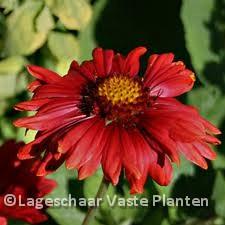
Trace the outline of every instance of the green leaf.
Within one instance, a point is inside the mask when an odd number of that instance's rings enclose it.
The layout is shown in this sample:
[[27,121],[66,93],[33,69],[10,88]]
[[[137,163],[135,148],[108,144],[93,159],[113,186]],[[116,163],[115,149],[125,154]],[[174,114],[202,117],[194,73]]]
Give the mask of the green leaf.
[[213,165],[214,168],[217,169],[225,169],[225,162],[224,164],[225,160],[225,156],[219,152],[217,152],[217,156],[216,160],[212,161]]
[[[114,225],[121,224],[129,224],[136,218],[138,213],[139,213],[140,207],[121,207],[116,204],[115,206],[111,207],[109,204],[107,197],[111,199],[111,201],[116,196],[119,198],[124,197],[122,198],[127,199],[135,196],[129,194],[129,189],[128,187],[124,185],[123,188],[124,195],[120,194],[121,193],[116,192],[116,187],[110,185],[108,191],[107,191],[105,200],[101,206],[100,209],[100,213],[97,218],[101,217],[106,224],[110,224]],[[84,194],[86,198],[93,198],[95,197],[101,182],[103,175],[101,170],[98,170],[94,175],[88,178],[84,181]],[[143,197],[143,195],[139,195],[138,198]]]
[[12,126],[12,121],[9,121],[11,120],[5,118],[1,118],[0,121],[0,130],[5,140],[10,139],[14,139],[16,134],[15,129],[16,128]]
[[195,89],[188,93],[188,103],[195,106],[200,110],[200,114],[211,122],[216,125],[219,126],[225,117],[225,110],[224,112],[225,104],[225,99],[223,95],[221,94],[220,90],[215,87],[207,85],[207,87],[203,87]]
[[215,201],[215,209],[218,216],[225,217],[225,197],[224,193],[225,187],[225,180],[221,172],[217,172],[217,174],[212,197]]
[[69,29],[75,30],[79,30],[85,27],[89,21],[91,17],[91,12],[92,14],[91,8],[87,1],[83,0],[45,0],[46,3],[54,14],[58,17],[63,24]]
[[77,208],[50,208],[52,209],[48,209],[48,212],[55,221],[60,225],[81,225],[84,218],[84,214],[76,209]]
[[207,27],[206,24],[209,22],[213,7],[214,1],[212,0],[187,0],[183,1],[181,13],[181,17],[184,25],[185,31],[185,36],[188,50],[191,56],[192,62],[196,70],[199,74],[198,75],[202,73],[206,63],[212,61],[218,61],[217,55],[213,53],[210,49],[210,31]]
[[17,77],[17,76],[22,69],[23,69],[25,64],[26,64],[26,60],[22,57],[18,56],[13,56],[15,57],[10,57],[0,61],[0,95],[1,99],[12,96],[16,93],[22,89],[18,90],[18,81],[21,81],[22,81],[24,77],[20,77],[22,78],[18,80]]
[[0,115],[1,117],[4,113],[7,107],[7,103],[4,99],[3,101],[0,97]]
[[0,11],[0,57],[2,55],[1,50],[2,52],[3,44],[3,39],[6,27],[5,29],[5,17]]
[[162,225],[170,225],[170,224],[167,219],[164,219],[161,224]]
[[90,21],[85,29],[80,32],[78,37],[79,39],[80,46],[82,50],[80,60],[81,61],[88,60],[86,59],[91,58],[92,52],[92,51],[96,46],[97,44],[95,38],[95,27],[98,20],[101,14],[101,13],[105,6],[107,2],[107,0],[98,0],[93,7],[93,15]]
[[38,32],[47,32],[53,29],[54,27],[54,20],[48,7],[45,6],[42,10],[40,14],[38,16],[36,20],[36,28]]
[[[87,198],[94,198],[96,196],[97,192],[102,180],[103,174],[101,170],[99,169],[94,175],[85,179],[84,184],[84,196]],[[108,188],[107,194],[112,196],[114,193],[114,189],[112,185],[110,185],[109,190]]]
[[13,74],[18,74],[23,68],[26,62],[26,60],[21,56],[14,56],[10,57],[0,61],[0,75]]
[[67,34],[59,32],[50,32],[48,39],[48,47],[50,50],[52,54],[58,61],[58,67],[56,68],[57,72],[61,73],[61,74],[66,72],[72,60],[77,59],[78,59],[79,55],[79,45],[77,39],[71,34]]
[[[66,208],[60,207],[62,208],[50,208],[49,207],[48,212],[55,221],[60,225],[80,225],[82,222],[84,218],[84,213],[74,207],[68,208],[70,207],[64,207]],[[58,186],[48,197],[53,198],[51,199],[60,198],[67,198],[68,200],[69,195],[68,188],[68,184],[70,179],[75,179],[75,177],[74,172],[72,172],[68,171],[65,167],[61,166],[61,167],[58,171],[51,175],[49,177],[57,181],[58,185]]]
[[7,29],[5,35],[4,42],[4,46],[3,53],[8,56],[15,55],[30,55],[43,45],[47,37],[47,32],[41,32],[35,31],[35,19],[42,7],[42,1],[28,0],[16,10],[9,15],[6,20],[6,25]]
[[19,0],[0,0],[0,7],[3,8],[4,8],[4,13],[7,13],[15,9],[19,6]]

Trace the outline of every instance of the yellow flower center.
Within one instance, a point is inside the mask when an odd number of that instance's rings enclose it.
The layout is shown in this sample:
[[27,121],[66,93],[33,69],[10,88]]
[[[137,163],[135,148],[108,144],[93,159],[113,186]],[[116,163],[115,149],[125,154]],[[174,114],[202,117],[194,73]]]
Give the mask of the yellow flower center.
[[138,98],[142,96],[142,88],[139,82],[130,78],[126,76],[118,75],[116,75],[105,79],[103,83],[101,83],[98,87],[98,95],[105,98],[114,105],[120,105],[124,104],[129,105],[127,104],[133,103],[134,104],[138,102]]

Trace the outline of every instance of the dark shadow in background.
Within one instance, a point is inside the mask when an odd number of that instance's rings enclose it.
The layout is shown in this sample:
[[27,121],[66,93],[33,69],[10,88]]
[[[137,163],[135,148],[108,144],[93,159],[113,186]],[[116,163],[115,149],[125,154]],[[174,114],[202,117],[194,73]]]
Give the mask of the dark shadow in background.
[[180,218],[185,215],[184,219],[188,217],[185,216],[196,217],[200,219],[206,220],[215,216],[214,208],[214,204],[210,196],[212,196],[213,189],[215,178],[215,172],[210,164],[208,170],[204,170],[198,167],[195,168],[195,175],[193,176],[186,176],[182,175],[176,182],[173,189],[172,196],[174,198],[181,198],[185,199],[186,195],[187,196],[192,199],[195,198],[208,198],[209,202],[209,206],[198,207],[190,206],[178,207],[178,215],[180,215]]
[[183,59],[190,68],[191,65],[190,58],[185,46],[184,33],[183,26],[180,17],[181,0],[166,1],[164,0],[153,1],[147,0],[109,0],[97,24],[96,31],[96,38],[99,45],[105,48],[111,48],[116,50],[125,54],[133,48],[141,45],[149,48],[151,52],[155,52],[159,53],[166,52],[173,52],[178,59]]
[[[68,191],[69,189],[68,193],[70,193],[72,198],[77,199],[77,200],[81,198],[85,198],[84,191],[83,193],[84,187],[84,182],[82,181],[80,181],[74,178],[75,179],[70,179],[68,183]],[[88,209],[88,207],[80,207],[78,204],[77,208],[78,208],[82,211],[86,213]]]
[[213,84],[220,88],[220,89],[224,95],[225,91],[225,23],[224,25],[225,19],[225,0],[215,0],[214,3],[214,8],[209,23],[207,24],[206,25],[210,32],[211,40],[211,49],[217,56],[218,54],[219,62],[210,62],[206,65],[204,70],[204,74],[209,81]]
[[[211,50],[218,56],[219,60],[218,62],[210,62],[205,66],[203,74],[210,83],[218,87],[223,94],[224,96],[225,94],[225,0],[215,0],[214,3],[214,7],[210,20],[206,25],[210,32],[210,38]],[[221,139],[222,143],[223,144],[219,146],[219,152],[225,154],[225,144],[224,135],[221,135],[220,141]],[[220,126],[220,130],[225,131],[225,117],[224,120]],[[225,106],[224,109],[222,110],[225,110]]]

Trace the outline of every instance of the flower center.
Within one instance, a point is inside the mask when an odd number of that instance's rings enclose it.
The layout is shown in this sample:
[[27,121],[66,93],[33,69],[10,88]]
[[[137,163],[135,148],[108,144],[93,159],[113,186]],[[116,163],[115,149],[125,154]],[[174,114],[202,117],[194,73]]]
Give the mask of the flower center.
[[103,83],[99,84],[98,89],[98,96],[103,97],[113,105],[127,105],[132,103],[134,104],[138,102],[138,100],[142,95],[142,88],[139,82],[130,78],[126,76],[118,75],[114,75],[116,76],[110,77],[105,79]]
[[145,110],[150,107],[150,100],[148,96],[148,91],[143,88],[142,83],[140,79],[133,79],[125,75],[115,75],[103,79],[99,79],[96,83],[91,83],[85,86],[81,93],[82,97],[80,108],[85,115],[98,115],[102,118],[104,118],[107,124],[112,122],[116,122],[120,123],[124,126],[131,127],[135,126],[140,114]]

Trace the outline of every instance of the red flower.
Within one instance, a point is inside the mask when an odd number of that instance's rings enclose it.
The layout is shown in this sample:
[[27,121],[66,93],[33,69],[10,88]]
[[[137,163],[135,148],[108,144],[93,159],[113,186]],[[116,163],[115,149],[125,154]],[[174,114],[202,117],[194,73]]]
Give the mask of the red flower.
[[173,98],[190,90],[194,83],[195,77],[192,71],[188,70],[182,62],[174,62],[174,55],[170,53],[158,55],[154,54],[149,59],[147,68],[143,78],[139,78],[139,59],[147,50],[143,47],[138,47],[132,51],[125,57],[110,50],[104,50],[97,47],[93,52],[93,60],[83,62],[81,65],[73,61],[67,75],[61,77],[56,73],[37,66],[29,66],[28,70],[37,79],[29,85],[29,90],[34,93],[32,100],[18,104],[15,109],[22,110],[37,111],[36,115],[20,119],[15,122],[16,126],[39,131],[34,141],[21,148],[19,155],[20,159],[41,158],[41,162],[39,166],[38,175],[45,175],[55,170],[65,161],[67,169],[78,169],[79,179],[83,179],[93,174],[101,164],[106,179],[117,185],[120,175],[123,170],[131,185],[131,193],[142,192],[144,184],[148,175],[161,185],[168,185],[172,176],[172,170],[171,161],[178,164],[180,153],[184,154],[187,159],[206,169],[208,164],[205,159],[214,159],[216,155],[207,144],[220,144],[219,140],[212,136],[212,134],[220,134],[219,130],[200,116],[195,108],[182,104]]
[[[0,225],[6,225],[8,219],[14,219],[23,221],[34,224],[35,223],[39,223],[47,220],[47,216],[42,212],[34,207],[28,206],[20,206],[19,201],[24,204],[26,203],[26,199],[29,198],[35,199],[40,198],[51,192],[56,185],[55,181],[47,179],[43,177],[37,177],[33,171],[34,169],[34,164],[33,160],[23,161],[18,160],[17,157],[18,149],[24,145],[23,143],[16,143],[13,141],[8,141],[0,147],[0,157],[1,161],[0,168],[0,181],[1,179],[0,188]],[[8,194],[16,196],[16,204],[12,206],[7,206],[4,199]]]

